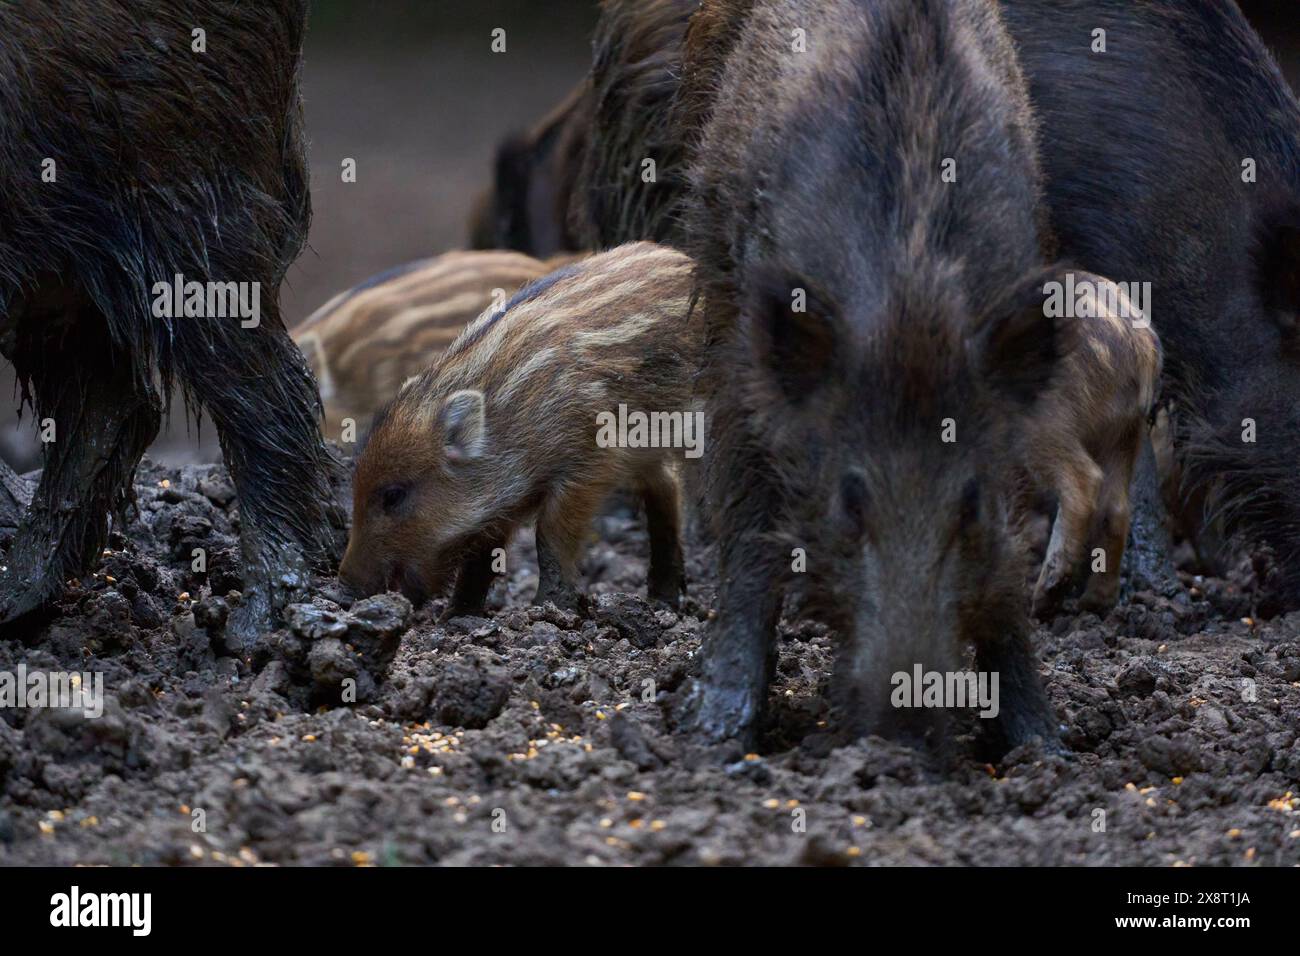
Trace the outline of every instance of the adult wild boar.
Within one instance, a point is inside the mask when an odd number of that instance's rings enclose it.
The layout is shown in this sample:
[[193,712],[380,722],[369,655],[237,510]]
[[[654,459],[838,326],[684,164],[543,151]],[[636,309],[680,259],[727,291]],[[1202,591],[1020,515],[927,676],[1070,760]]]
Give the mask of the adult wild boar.
[[710,417],[707,494],[719,555],[717,615],[705,640],[702,678],[690,696],[691,719],[707,737],[753,739],[766,703],[783,589],[799,583],[836,623],[843,644],[834,682],[845,729],[921,738],[934,729],[942,710],[912,710],[891,705],[891,684],[898,673],[960,671],[964,644],[974,644],[976,669],[1001,682],[996,735],[1003,746],[1056,737],[1056,722],[1043,691],[1029,642],[1022,559],[1012,534],[1008,492],[1022,434],[1060,364],[1061,335],[1043,306],[1051,243],[1039,220],[1035,130],[1013,49],[989,0],[722,0],[703,9],[735,30],[691,30],[686,86],[713,99],[696,146],[686,224],[687,245],[698,260],[707,331],[702,387]]
[[58,595],[67,579],[88,571],[105,545],[109,515],[126,504],[136,464],[159,428],[161,404],[155,374],[166,397],[178,382],[189,406],[213,418],[239,497],[245,585],[236,630],[246,635],[268,621],[277,593],[300,582],[306,560],[326,543],[329,457],[315,423],[319,403],[311,376],[283,327],[277,302],[278,285],[304,240],[310,210],[297,83],[307,0],[242,4],[205,0],[146,0],[131,4],[51,0],[0,4],[0,350],[12,362],[37,417],[54,423],[38,488],[0,571],[0,622],[12,621]]

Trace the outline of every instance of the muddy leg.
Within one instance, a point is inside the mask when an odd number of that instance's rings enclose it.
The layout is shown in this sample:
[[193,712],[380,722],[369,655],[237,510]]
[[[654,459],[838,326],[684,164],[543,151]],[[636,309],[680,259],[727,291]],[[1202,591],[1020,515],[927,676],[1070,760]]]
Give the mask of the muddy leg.
[[447,616],[483,616],[486,598],[496,574],[492,566],[494,549],[504,547],[504,541],[494,538],[475,548],[461,567]]
[[1129,592],[1148,590],[1166,597],[1176,597],[1183,592],[1171,559],[1172,547],[1164,506],[1161,496],[1154,454],[1149,436],[1144,434],[1133,485],[1131,525],[1129,535],[1128,560],[1124,568],[1124,585]]
[[573,610],[583,610],[585,599],[578,586],[577,562],[600,499],[596,496],[584,497],[573,496],[549,503],[538,517],[536,529],[536,542],[539,566],[539,585],[534,604],[555,603],[557,607]]
[[43,473],[0,572],[0,622],[9,622],[42,606],[62,592],[65,581],[89,571],[106,544],[110,513],[120,513],[129,497],[134,469],[160,426],[160,401],[150,382],[147,370],[129,353],[113,346],[104,317],[86,312],[77,319],[74,330],[54,328],[42,321],[27,320],[7,344],[16,367],[32,379],[37,417],[54,419],[54,440],[46,444]]
[[776,669],[776,632],[781,605],[780,575],[764,555],[773,550],[755,535],[719,541],[719,578],[717,616],[710,622],[702,650],[702,674],[691,693],[689,704],[693,711],[687,720],[697,732],[709,741],[738,740],[747,748],[752,747],[766,708],[768,689]]
[[647,592],[650,599],[664,602],[676,608],[685,589],[685,574],[681,540],[680,488],[676,477],[665,465],[644,481],[645,512],[651,552],[650,557]]
[[1059,503],[1046,556],[1034,591],[1033,614],[1041,619],[1059,607],[1082,556],[1087,541],[1103,479],[1101,469],[1081,450],[1079,456],[1062,470],[1063,479],[1058,489]]
[[998,634],[991,633],[976,644],[976,667],[979,672],[998,675],[998,714],[991,719],[994,725],[993,744],[1003,752],[1039,738],[1048,751],[1061,752],[1065,749],[1059,741],[1058,721],[1044,692],[1029,639],[1023,628],[1013,626]]
[[31,501],[34,491],[33,483],[16,474],[5,462],[0,461],[0,528],[16,528]]
[[300,594],[306,583],[308,561],[325,555],[331,542],[326,510],[332,497],[328,474],[337,466],[323,444],[316,422],[319,400],[305,361],[274,314],[264,307],[259,326],[243,329],[239,318],[177,322],[174,357],[187,393],[197,397],[214,422],[237,493],[240,508],[244,595],[227,631],[235,638],[233,650],[245,650],[258,634],[271,629],[277,610]]

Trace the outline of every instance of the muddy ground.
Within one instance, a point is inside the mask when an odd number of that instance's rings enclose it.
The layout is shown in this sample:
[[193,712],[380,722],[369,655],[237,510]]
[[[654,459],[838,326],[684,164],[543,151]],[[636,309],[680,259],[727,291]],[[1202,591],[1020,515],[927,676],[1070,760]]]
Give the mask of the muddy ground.
[[[876,739],[837,744],[825,699],[833,645],[824,628],[804,619],[783,622],[773,726],[759,754],[697,754],[675,729],[677,694],[691,671],[712,594],[702,553],[691,553],[691,597],[681,615],[653,608],[642,598],[646,540],[636,516],[603,517],[584,565],[594,599],[588,618],[528,606],[537,579],[530,540],[520,539],[490,603],[492,617],[435,623],[442,601],[415,612],[395,594],[340,608],[336,580],[321,576],[312,597],[245,659],[228,655],[221,621],[240,584],[234,549],[239,509],[220,466],[146,467],[138,475],[138,509],[92,576],[73,587],[48,622],[0,639],[0,668],[103,672],[107,702],[98,720],[74,711],[0,709],[0,864],[794,864],[1296,865],[1300,859],[1300,615],[1253,621],[1250,576],[1196,581],[1186,603],[1138,595],[1106,620],[1066,616],[1035,636],[1042,672],[1073,754],[1064,758],[1022,748],[991,766],[981,753],[977,719],[967,720],[946,760]],[[190,570],[195,546],[211,555],[206,574]],[[344,704],[342,689],[350,677],[358,701]]]
[[[185,468],[141,467],[137,513],[97,569],[34,631],[0,634],[0,667],[102,672],[109,703],[97,721],[67,712],[0,709],[0,864],[171,863],[191,865],[473,863],[722,864],[726,863],[1296,865],[1300,856],[1300,616],[1255,621],[1251,574],[1199,581],[1185,604],[1139,594],[1107,620],[1065,616],[1034,638],[1046,684],[1074,754],[1060,759],[1024,749],[989,766],[971,719],[946,763],[878,739],[837,746],[824,696],[833,653],[829,635],[808,620],[783,623],[772,729],[758,755],[695,755],[674,727],[676,694],[691,672],[712,590],[703,553],[691,553],[691,601],[681,616],[655,610],[643,601],[646,540],[638,518],[604,518],[584,566],[596,604],[586,621],[528,606],[537,578],[529,539],[517,543],[490,619],[435,623],[441,602],[413,614],[398,598],[379,598],[346,611],[331,604],[337,582],[321,577],[313,607],[301,608],[246,661],[227,652],[219,597],[241,586],[233,536],[238,509],[221,467],[187,464],[216,458],[209,425],[200,446],[178,421],[154,453]],[[577,2],[513,28],[528,3],[462,3],[472,23],[412,23],[399,2],[340,6],[334,27],[318,8],[308,40],[305,81],[316,217],[309,247],[284,288],[285,314],[295,322],[338,290],[391,265],[460,245],[470,198],[484,180],[495,139],[539,116],[582,72],[591,11]],[[1294,17],[1261,1],[1247,6],[1296,81]],[[8,402],[0,426],[0,453],[22,469],[39,465],[28,429],[11,426]],[[489,26],[510,24],[519,57],[491,58],[483,41]],[[341,155],[359,158],[360,180],[345,188],[336,173]],[[190,571],[194,546],[211,552],[207,573]],[[355,680],[357,703],[341,701],[345,679]]]

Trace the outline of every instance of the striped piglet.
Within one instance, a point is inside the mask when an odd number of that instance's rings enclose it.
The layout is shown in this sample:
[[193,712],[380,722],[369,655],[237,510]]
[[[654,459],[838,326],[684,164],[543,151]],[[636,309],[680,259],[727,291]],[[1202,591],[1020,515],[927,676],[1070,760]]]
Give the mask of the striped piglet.
[[375,276],[332,298],[292,331],[293,339],[302,351],[318,381],[325,410],[326,436],[339,440],[344,418],[362,423],[395,394],[402,381],[428,367],[430,361],[451,344],[469,322],[489,307],[501,304],[519,288],[574,258],[544,261],[511,251],[458,251],[397,267]]
[[614,488],[635,489],[644,496],[650,542],[649,595],[676,605],[684,584],[680,531],[680,463],[703,452],[703,414],[692,410],[691,394],[703,331],[690,306],[693,287],[691,260],[669,248],[637,242],[565,267],[522,289],[502,308],[483,313],[424,373],[406,382],[377,417],[358,455],[353,485],[353,526],[339,577],[349,590],[367,595],[385,589],[401,590],[417,604],[436,593],[459,571],[451,612],[480,613],[492,579],[494,559],[520,524],[535,519],[540,581],[536,602],[575,608],[583,603],[577,584],[577,562],[593,516]]

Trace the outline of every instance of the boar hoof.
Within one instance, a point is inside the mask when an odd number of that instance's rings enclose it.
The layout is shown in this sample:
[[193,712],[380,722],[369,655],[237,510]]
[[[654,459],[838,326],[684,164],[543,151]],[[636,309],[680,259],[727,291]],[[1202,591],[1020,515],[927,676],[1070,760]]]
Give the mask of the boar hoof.
[[7,588],[0,582],[0,623],[7,624],[14,623],[27,616],[44,608],[53,597],[45,593],[44,589],[36,587],[16,588]]
[[706,743],[721,743],[727,741],[737,741],[748,749],[755,742],[760,706],[753,693],[743,688],[718,686],[697,679],[686,696],[682,725],[686,730]]
[[1008,719],[999,720],[997,744],[1004,754],[1019,747],[1029,745],[1038,745],[1044,754],[1063,756],[1070,754],[1069,748],[1062,742],[1054,720],[1045,714],[1033,714],[1009,715],[1004,712],[1003,717]]
[[553,588],[538,592],[533,604],[540,607],[550,603],[560,610],[586,615],[587,611],[587,600],[585,595],[573,588]]
[[265,589],[254,587],[243,592],[239,605],[230,612],[225,632],[225,643],[228,651],[238,656],[247,656],[264,635],[275,629],[275,622],[270,599]]
[[230,613],[225,635],[225,643],[228,651],[239,656],[246,656],[259,639],[261,635],[273,629],[273,623],[267,613],[242,604]]

